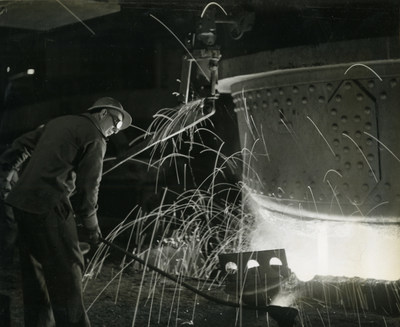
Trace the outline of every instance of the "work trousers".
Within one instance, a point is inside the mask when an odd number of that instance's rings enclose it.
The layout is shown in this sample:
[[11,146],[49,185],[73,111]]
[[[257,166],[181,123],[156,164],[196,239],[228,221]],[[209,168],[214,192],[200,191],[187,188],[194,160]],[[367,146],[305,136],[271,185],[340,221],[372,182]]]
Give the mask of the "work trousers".
[[0,266],[3,268],[10,266],[12,264],[14,255],[14,248],[16,243],[17,233],[17,226],[14,217],[12,208],[4,203],[3,200],[0,200]]
[[61,202],[49,212],[45,214],[34,214],[15,209],[14,213],[18,224],[19,232],[20,258],[21,264],[24,307],[24,318],[26,327],[48,327],[52,326],[79,327],[89,327],[90,323],[83,304],[82,285],[83,257],[80,250],[75,221],[73,212],[70,203],[66,200]]
[[14,260],[14,248],[16,247],[17,231],[17,225],[15,221],[12,208],[0,200],[0,326],[5,327],[11,326],[10,309],[11,298],[10,296],[11,290],[15,288],[16,281],[13,275],[15,265]]

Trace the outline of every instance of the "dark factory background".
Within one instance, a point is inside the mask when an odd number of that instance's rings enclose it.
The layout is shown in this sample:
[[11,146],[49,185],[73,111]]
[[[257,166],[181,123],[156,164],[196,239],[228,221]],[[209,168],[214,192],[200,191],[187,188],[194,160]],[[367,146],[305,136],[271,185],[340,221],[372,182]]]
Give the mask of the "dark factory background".
[[[173,93],[179,92],[184,49],[175,37],[152,16],[156,17],[173,31],[184,44],[196,31],[201,13],[208,2],[187,0],[173,1],[100,1],[0,1],[0,72],[1,116],[0,141],[2,150],[21,133],[28,131],[56,116],[82,112],[99,96],[112,96],[118,99],[133,116],[133,124],[145,130],[151,123],[153,114],[162,108],[179,106],[183,98]],[[215,47],[221,51],[221,60],[260,51],[354,39],[399,36],[399,6],[396,1],[377,1],[321,1],[242,1],[226,0],[218,2],[236,21],[242,31],[237,31],[228,23],[217,24]],[[136,203],[148,210],[153,209],[160,199],[160,193],[154,193],[157,173],[144,164],[128,162],[103,178],[100,196],[100,214],[121,219]],[[233,103],[229,94],[222,94],[216,102],[216,113],[212,119],[216,133],[226,142],[223,151],[229,154],[240,149]],[[131,128],[110,139],[107,157],[117,156],[127,150],[131,141],[142,133],[139,129]],[[199,181],[209,174],[214,164],[203,154],[197,153],[196,159],[190,162]],[[158,184],[180,191],[184,187],[176,181],[174,169],[167,167],[160,173]],[[226,18],[219,8],[213,7],[216,21]],[[227,178],[234,182],[240,177],[239,170]],[[139,159],[146,162],[150,153],[143,153]],[[211,138],[204,141],[211,147],[216,146]],[[206,48],[208,40],[203,43],[198,46]],[[28,73],[28,69],[35,69],[33,74]]]

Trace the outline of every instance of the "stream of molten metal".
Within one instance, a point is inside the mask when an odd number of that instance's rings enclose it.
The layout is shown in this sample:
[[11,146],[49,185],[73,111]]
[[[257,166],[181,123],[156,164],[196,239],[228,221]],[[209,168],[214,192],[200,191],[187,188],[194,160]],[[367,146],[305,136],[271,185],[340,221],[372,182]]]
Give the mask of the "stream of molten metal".
[[386,280],[391,281],[400,279],[400,224],[397,218],[387,218],[339,217],[324,215],[315,215],[314,217],[301,215],[297,216],[289,215],[284,208],[277,208],[276,203],[265,198],[250,194],[248,197],[249,201],[249,207],[255,217],[255,228],[250,237],[252,250],[257,251],[271,249],[285,249],[289,267],[296,274],[297,278],[303,281],[311,280],[315,275],[328,276],[358,277],[369,279]]

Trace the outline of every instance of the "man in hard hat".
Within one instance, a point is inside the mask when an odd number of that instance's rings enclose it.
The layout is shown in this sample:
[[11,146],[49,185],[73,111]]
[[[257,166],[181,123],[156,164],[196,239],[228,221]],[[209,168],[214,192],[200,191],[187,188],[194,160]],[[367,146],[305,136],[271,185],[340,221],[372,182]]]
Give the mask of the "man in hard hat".
[[[97,202],[107,138],[130,126],[132,119],[119,102],[112,98],[106,97],[98,100],[84,114],[63,116],[49,121],[39,132],[40,136],[31,153],[29,161],[5,200],[8,205],[12,206],[20,235],[20,254],[24,302],[25,326],[54,326],[54,320],[57,326],[91,326],[84,308],[82,290],[83,257],[79,245],[75,218],[84,226],[89,242],[97,244],[101,235],[97,217]],[[70,199],[73,193],[74,199],[72,206]]]

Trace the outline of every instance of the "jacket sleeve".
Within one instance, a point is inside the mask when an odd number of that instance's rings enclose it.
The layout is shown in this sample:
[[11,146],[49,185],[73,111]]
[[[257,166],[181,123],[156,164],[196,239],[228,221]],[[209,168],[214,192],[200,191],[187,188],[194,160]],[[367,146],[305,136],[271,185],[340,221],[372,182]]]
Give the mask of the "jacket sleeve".
[[9,170],[13,169],[18,171],[26,160],[30,156],[42,134],[44,129],[44,124],[32,131],[27,133],[26,133],[16,139],[8,149],[1,155],[0,160],[0,166],[5,170]]
[[81,159],[78,164],[76,171],[76,185],[73,204],[75,213],[77,217],[87,229],[94,229],[98,226],[97,211],[98,206],[97,204],[99,187],[102,175],[103,163],[106,147],[105,141],[97,140],[85,146]]
[[18,179],[17,174],[18,172],[26,161],[31,155],[36,146],[36,145],[42,134],[44,129],[44,125],[42,125],[30,132],[24,134],[15,140],[12,144],[0,157],[0,188],[1,190],[0,195],[3,200],[7,195],[17,180]]

